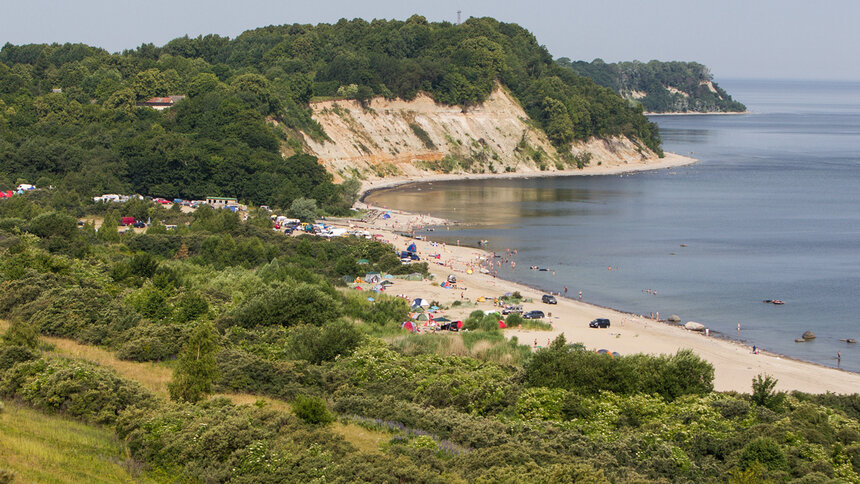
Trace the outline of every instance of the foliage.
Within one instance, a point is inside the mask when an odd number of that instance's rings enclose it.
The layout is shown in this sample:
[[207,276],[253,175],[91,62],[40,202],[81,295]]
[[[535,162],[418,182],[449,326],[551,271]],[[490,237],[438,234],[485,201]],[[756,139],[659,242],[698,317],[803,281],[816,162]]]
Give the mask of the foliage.
[[213,382],[217,377],[217,367],[215,357],[217,350],[217,333],[211,323],[203,321],[196,325],[179,356],[177,365],[174,370],[173,379],[168,386],[172,400],[181,400],[191,402],[197,402],[211,392]]
[[525,366],[526,380],[530,386],[543,386],[573,390],[585,394],[595,394],[603,390],[609,390],[620,394],[639,393],[658,394],[670,400],[686,394],[706,394],[713,390],[713,367],[689,350],[682,350],[671,356],[663,355],[659,357],[636,355],[615,357],[586,351],[580,346],[568,345],[562,334],[547,348],[539,350]]
[[317,397],[302,395],[298,395],[292,404],[292,410],[297,417],[306,422],[313,425],[330,423],[334,421],[334,417],[327,409],[324,401]]
[[349,356],[362,340],[363,335],[356,325],[342,320],[336,320],[326,323],[320,327],[309,325],[301,325],[294,328],[290,333],[287,344],[293,359],[304,360],[314,364],[319,364],[325,361],[330,361],[342,356]]
[[774,388],[779,381],[769,375],[762,375],[760,374],[752,379],[752,401],[756,404],[770,409],[776,411],[782,406],[786,396],[784,392],[777,392]]
[[590,79],[602,86],[613,89],[650,112],[730,112],[747,111],[742,103],[735,101],[715,82],[708,68],[696,62],[663,62],[654,60],[644,63],[638,61],[613,63],[606,63],[600,59],[596,59],[591,62],[575,61],[562,57],[556,63]]

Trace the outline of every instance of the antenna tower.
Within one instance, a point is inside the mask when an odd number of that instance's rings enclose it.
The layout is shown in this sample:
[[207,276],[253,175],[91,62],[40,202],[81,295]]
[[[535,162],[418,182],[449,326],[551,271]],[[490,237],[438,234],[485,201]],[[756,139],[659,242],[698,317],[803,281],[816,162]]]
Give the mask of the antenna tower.
[[460,10],[458,10],[457,13],[457,23],[458,25],[461,24],[461,15],[462,11]]

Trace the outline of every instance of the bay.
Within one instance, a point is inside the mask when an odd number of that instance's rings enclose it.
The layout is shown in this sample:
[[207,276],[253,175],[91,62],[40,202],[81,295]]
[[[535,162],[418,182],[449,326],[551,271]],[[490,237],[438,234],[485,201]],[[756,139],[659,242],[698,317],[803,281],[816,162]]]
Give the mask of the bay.
[[[860,337],[860,89],[860,83],[811,81],[727,80],[719,83],[750,109],[749,115],[652,116],[660,128],[665,150],[692,156],[701,161],[686,167],[624,175],[456,181],[406,186],[370,194],[368,202],[460,221],[455,230],[438,230],[426,234],[434,240],[471,245],[487,238],[490,250],[518,249],[517,270],[505,266],[499,276],[559,293],[566,285],[572,297],[581,290],[586,301],[640,314],[680,315],[682,319],[700,321],[721,334],[780,354],[860,372],[860,348],[838,340]],[[815,341],[800,344],[793,341],[808,329],[817,334]],[[783,307],[762,303],[764,299],[784,299]],[[551,269],[545,272],[527,270],[531,264]]]

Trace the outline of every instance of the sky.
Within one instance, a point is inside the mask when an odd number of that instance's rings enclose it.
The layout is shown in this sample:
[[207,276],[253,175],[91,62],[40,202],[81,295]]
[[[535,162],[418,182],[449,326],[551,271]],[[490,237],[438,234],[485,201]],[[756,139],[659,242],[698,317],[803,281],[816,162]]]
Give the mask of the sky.
[[855,49],[860,45],[860,30],[855,25],[860,16],[860,0],[719,0],[550,0],[546,1],[436,0],[419,2],[388,0],[206,0],[0,0],[0,44],[81,42],[116,52],[146,43],[161,45],[176,37],[214,33],[232,38],[249,29],[270,25],[301,23],[333,23],[341,18],[404,19],[416,13],[432,21],[456,21],[458,9],[465,18],[489,16],[505,22],[515,22],[532,31],[553,56],[590,61],[598,57],[607,62],[633,60],[696,61],[708,66],[716,79],[758,78],[860,80],[860,63]]

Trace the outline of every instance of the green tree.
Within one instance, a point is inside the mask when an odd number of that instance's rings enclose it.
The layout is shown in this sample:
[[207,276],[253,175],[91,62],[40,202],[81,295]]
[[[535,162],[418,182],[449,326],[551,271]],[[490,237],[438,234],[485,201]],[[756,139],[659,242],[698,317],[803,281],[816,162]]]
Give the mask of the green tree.
[[171,399],[192,402],[198,402],[211,392],[213,383],[218,375],[217,365],[215,356],[218,349],[218,334],[211,322],[203,321],[197,324],[188,340],[179,355],[178,361],[173,373],[173,379],[168,385]]
[[779,392],[775,390],[778,380],[772,376],[759,374],[752,381],[752,401],[757,405],[765,407],[775,411],[779,410],[787,396],[784,392]]
[[325,425],[334,421],[334,416],[328,410],[325,403],[321,398],[317,397],[303,395],[299,395],[292,404],[293,413],[302,420],[312,425],[321,424]]
[[317,209],[317,200],[301,197],[296,199],[292,202],[288,211],[289,216],[295,218],[299,219],[303,222],[311,222],[315,220]]
[[111,210],[104,218],[102,223],[97,232],[99,239],[105,242],[118,242],[119,240],[118,226],[120,222],[120,218],[116,210]]
[[2,336],[2,340],[4,344],[12,346],[22,346],[27,348],[34,349],[39,345],[38,334],[33,325],[20,321],[14,321]]

